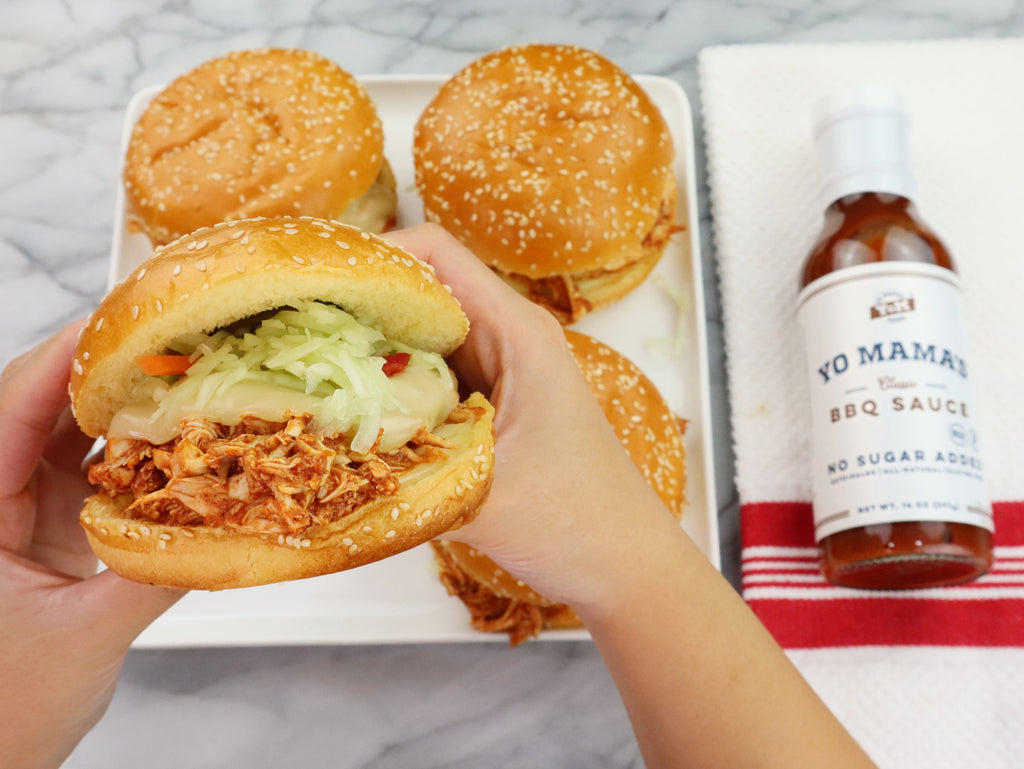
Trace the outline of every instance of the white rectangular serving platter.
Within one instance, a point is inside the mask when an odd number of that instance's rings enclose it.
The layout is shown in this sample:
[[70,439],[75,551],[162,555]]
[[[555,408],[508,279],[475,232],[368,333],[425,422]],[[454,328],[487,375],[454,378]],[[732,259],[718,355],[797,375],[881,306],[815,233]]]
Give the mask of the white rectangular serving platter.
[[[505,634],[484,634],[471,630],[463,604],[447,594],[437,577],[430,548],[426,545],[356,570],[305,580],[224,592],[191,592],[141,634],[133,645],[137,648],[312,644],[372,644],[483,641],[508,642]],[[674,237],[654,273],[642,285],[621,301],[586,317],[573,328],[596,337],[629,357],[647,373],[676,413],[689,421],[685,437],[688,459],[687,507],[681,524],[709,560],[720,569],[702,272],[698,227],[692,113],[685,93],[675,82],[660,76],[635,77],[662,111],[672,131],[677,152],[676,173],[680,192],[678,218],[685,229]],[[446,76],[361,76],[378,108],[385,132],[385,152],[396,174],[399,194],[399,227],[423,222],[421,203],[415,190],[411,150],[414,123]],[[112,286],[148,257],[152,248],[146,236],[126,231],[123,185],[118,188],[109,279]],[[127,107],[122,144],[123,159],[132,127],[159,87],[139,91]],[[542,632],[541,640],[584,640],[590,637],[584,630]]]

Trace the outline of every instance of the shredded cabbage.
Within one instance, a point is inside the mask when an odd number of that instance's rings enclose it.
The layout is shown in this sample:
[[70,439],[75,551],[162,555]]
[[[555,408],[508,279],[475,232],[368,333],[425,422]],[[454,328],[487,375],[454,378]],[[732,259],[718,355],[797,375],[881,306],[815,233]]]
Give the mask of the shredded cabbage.
[[[443,358],[385,338],[380,330],[337,307],[314,301],[301,301],[242,331],[220,330],[210,335],[193,335],[176,340],[170,348],[194,360],[187,373],[167,387],[154,387],[151,382],[142,388],[157,404],[152,421],[173,413],[201,413],[216,400],[227,397],[233,388],[255,384],[294,392],[297,401],[307,406],[313,397],[316,403],[310,428],[325,434],[347,434],[355,451],[370,451],[386,421],[396,414],[421,416],[425,405],[414,402],[420,398],[435,401],[427,429],[433,429],[457,403],[452,376]],[[406,371],[392,378],[383,373],[384,356],[398,351],[411,354]],[[421,393],[425,373],[444,389],[439,409],[437,387],[433,395]],[[418,374],[417,388],[401,384],[405,373]]]

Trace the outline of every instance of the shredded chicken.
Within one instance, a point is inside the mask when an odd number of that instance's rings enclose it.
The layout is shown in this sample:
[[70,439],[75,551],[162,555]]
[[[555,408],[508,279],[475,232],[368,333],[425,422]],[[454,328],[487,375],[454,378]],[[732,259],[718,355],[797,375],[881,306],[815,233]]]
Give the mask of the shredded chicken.
[[557,317],[563,325],[569,324],[592,310],[592,303],[582,296],[574,276],[570,275],[556,275],[548,277],[532,279],[521,275],[514,275],[513,279],[524,285],[529,299],[534,303],[545,307]]
[[[545,307],[565,325],[573,322],[592,310],[592,303],[582,295],[578,282],[597,278],[615,271],[598,269],[577,275],[566,274],[540,278],[532,278],[516,273],[505,276],[519,286],[521,291],[534,303]],[[664,249],[672,235],[682,230],[681,226],[673,224],[674,199],[665,199],[661,204],[657,218],[651,229],[645,236],[641,244],[643,251],[641,258],[651,251],[660,251]],[[625,269],[633,265],[631,263],[619,269]]]
[[[128,508],[131,517],[177,526],[222,526],[253,533],[295,535],[312,526],[332,523],[372,499],[395,494],[399,487],[398,473],[414,465],[443,458],[452,446],[424,429],[396,452],[360,454],[349,450],[343,437],[327,438],[306,431],[310,417],[304,414],[275,423],[244,416],[238,425],[226,426],[205,418],[184,420],[179,438],[158,446],[136,439],[111,439],[103,460],[89,468],[89,480],[114,496],[131,493],[135,501]],[[463,421],[474,417],[463,406],[454,411],[449,421]]]
[[647,234],[642,242],[643,247],[651,249],[664,249],[672,235],[683,230],[682,226],[673,223],[674,200],[666,199],[661,202],[658,216],[652,228]]
[[516,646],[530,639],[538,636],[550,618],[564,615],[568,608],[560,604],[541,606],[518,600],[499,596],[466,574],[442,547],[433,547],[439,568],[439,579],[449,594],[459,598],[470,612],[470,625],[477,631],[491,633],[504,632],[508,634],[510,646]]

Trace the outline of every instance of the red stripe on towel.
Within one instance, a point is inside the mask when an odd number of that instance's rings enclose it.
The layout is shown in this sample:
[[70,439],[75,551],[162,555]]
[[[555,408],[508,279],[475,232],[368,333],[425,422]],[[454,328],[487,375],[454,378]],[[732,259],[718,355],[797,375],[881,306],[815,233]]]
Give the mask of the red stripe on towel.
[[888,645],[1024,646],[1024,502],[1003,502],[994,504],[996,561],[991,573],[966,585],[915,591],[859,591],[830,585],[822,578],[817,562],[810,503],[801,502],[744,504],[742,508],[742,579],[745,599],[779,642],[785,648],[814,648],[839,646]]

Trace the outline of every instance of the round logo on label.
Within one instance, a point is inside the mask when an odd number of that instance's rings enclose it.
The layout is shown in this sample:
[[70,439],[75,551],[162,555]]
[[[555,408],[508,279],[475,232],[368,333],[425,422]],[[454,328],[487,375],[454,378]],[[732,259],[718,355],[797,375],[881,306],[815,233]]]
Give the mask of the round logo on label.
[[968,445],[971,441],[971,433],[974,431],[969,431],[965,426],[959,423],[954,423],[950,428],[950,437],[955,445],[961,447]]

